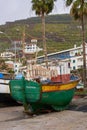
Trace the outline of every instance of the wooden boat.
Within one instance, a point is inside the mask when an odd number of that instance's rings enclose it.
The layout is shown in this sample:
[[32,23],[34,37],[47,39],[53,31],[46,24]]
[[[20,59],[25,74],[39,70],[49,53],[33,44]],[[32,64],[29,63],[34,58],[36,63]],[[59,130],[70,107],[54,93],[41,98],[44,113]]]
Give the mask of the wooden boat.
[[0,72],[0,95],[1,93],[4,94],[10,94],[9,83],[10,80],[13,79],[12,75],[10,73]]
[[42,83],[37,80],[38,81],[28,80],[30,81],[26,80],[24,77],[21,79],[15,79],[10,81],[10,89],[11,95],[17,102],[21,102],[23,104],[25,111],[26,112],[31,113],[35,113],[41,110],[44,110],[49,108],[53,109],[57,111],[66,109],[71,101],[74,95],[75,89],[75,88],[77,85],[79,81],[79,79],[73,80],[70,81],[66,83],[56,82],[48,82]]
[[[12,98],[18,102],[20,102],[23,104],[25,112],[31,113],[32,114],[42,110],[48,110],[48,108],[53,109],[57,111],[66,109],[71,101],[74,95],[75,89],[79,81],[79,79],[71,80],[69,80],[70,76],[70,68],[68,65],[68,61],[66,64],[65,61],[61,64],[60,65],[57,61],[57,64],[55,65],[48,63],[52,66],[48,67],[48,65],[46,65],[46,68],[41,65],[42,66],[36,65],[34,67],[34,63],[26,63],[28,64],[27,67],[28,68],[26,72],[26,80],[23,76],[21,79],[17,79],[11,80],[9,84],[10,88],[10,91]],[[35,79],[36,77],[40,77],[38,76],[42,77],[42,80]],[[43,78],[49,79],[50,80],[43,80]],[[66,77],[66,74],[68,78],[67,79],[63,77]],[[67,68],[68,70],[68,71],[66,70]]]
[[10,94],[9,83],[12,78],[13,80],[13,76],[9,73],[5,72],[0,72],[0,102],[6,101],[10,101],[8,100],[13,98],[10,96]]

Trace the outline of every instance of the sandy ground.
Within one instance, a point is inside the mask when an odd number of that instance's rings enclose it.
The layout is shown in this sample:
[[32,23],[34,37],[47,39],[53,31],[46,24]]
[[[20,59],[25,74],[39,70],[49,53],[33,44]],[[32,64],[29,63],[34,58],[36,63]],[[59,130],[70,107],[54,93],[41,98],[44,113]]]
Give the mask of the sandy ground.
[[32,117],[27,116],[23,111],[23,107],[21,106],[12,107],[0,108],[0,130],[87,130],[87,96],[83,98],[74,98],[71,103],[69,109],[59,112],[53,112],[44,114],[36,115],[35,115]]

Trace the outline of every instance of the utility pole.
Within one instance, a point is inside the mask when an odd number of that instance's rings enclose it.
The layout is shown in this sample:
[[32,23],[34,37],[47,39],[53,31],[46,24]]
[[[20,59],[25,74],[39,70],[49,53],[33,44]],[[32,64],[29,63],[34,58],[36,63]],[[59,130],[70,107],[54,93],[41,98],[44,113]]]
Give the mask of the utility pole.
[[15,43],[15,65],[16,63],[16,41]]
[[25,25],[23,29],[23,33],[22,44],[22,49],[23,51],[22,50],[23,54],[23,58],[25,58],[24,51],[25,38]]

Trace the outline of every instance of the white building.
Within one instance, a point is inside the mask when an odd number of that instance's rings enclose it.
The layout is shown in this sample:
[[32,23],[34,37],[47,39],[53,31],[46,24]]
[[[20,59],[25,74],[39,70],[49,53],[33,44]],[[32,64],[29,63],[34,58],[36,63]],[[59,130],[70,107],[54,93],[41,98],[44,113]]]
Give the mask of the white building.
[[[70,60],[70,64],[71,70],[73,70],[81,68],[83,65],[83,46],[82,45],[78,47],[76,47],[76,44],[73,49],[70,50],[70,58],[71,56]],[[85,49],[86,55],[85,53],[86,57],[86,64],[87,62],[87,44],[85,44]]]
[[20,68],[22,65],[20,62],[16,62],[12,65],[14,65],[14,72],[16,76],[19,72],[20,70]]
[[11,59],[11,58],[15,56],[15,54],[11,52],[3,52],[3,54],[2,52],[0,56],[3,58]]
[[[68,61],[68,64],[70,60],[70,69],[73,70],[81,68],[83,65],[83,46],[82,45],[78,47],[75,45],[74,44],[74,48],[69,49],[54,53],[48,54],[48,60],[52,60],[53,59],[58,60],[56,59],[61,59],[61,62],[63,60]],[[39,58],[38,56],[38,62],[44,62],[44,56],[40,56]],[[85,43],[85,51],[86,55],[85,53],[86,57],[86,66],[87,64],[87,43]]]
[[31,54],[41,51],[43,49],[39,48],[36,44],[31,44],[33,43],[29,44],[26,44],[24,48],[24,53]]
[[39,48],[37,45],[37,40],[36,39],[32,39],[31,42],[32,43],[27,44],[26,42],[24,45],[24,51],[23,49],[24,53],[29,54],[33,54],[37,52],[42,51],[42,48]]

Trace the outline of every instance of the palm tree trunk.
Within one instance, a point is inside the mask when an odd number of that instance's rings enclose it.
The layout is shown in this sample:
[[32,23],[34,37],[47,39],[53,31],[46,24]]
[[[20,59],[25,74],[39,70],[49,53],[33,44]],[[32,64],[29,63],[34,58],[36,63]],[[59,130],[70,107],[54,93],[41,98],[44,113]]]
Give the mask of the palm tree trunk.
[[44,57],[46,65],[47,69],[48,68],[48,64],[47,51],[46,39],[45,32],[45,17],[43,13],[42,16],[42,29],[43,37],[42,35],[43,39],[43,45],[44,53]]
[[[82,34],[83,48],[83,77],[84,87],[86,87],[86,54],[85,50],[86,52],[85,47],[85,40],[84,27],[84,16],[82,11],[82,21],[81,19],[82,23]],[[82,0],[82,8],[84,4],[84,0]]]

